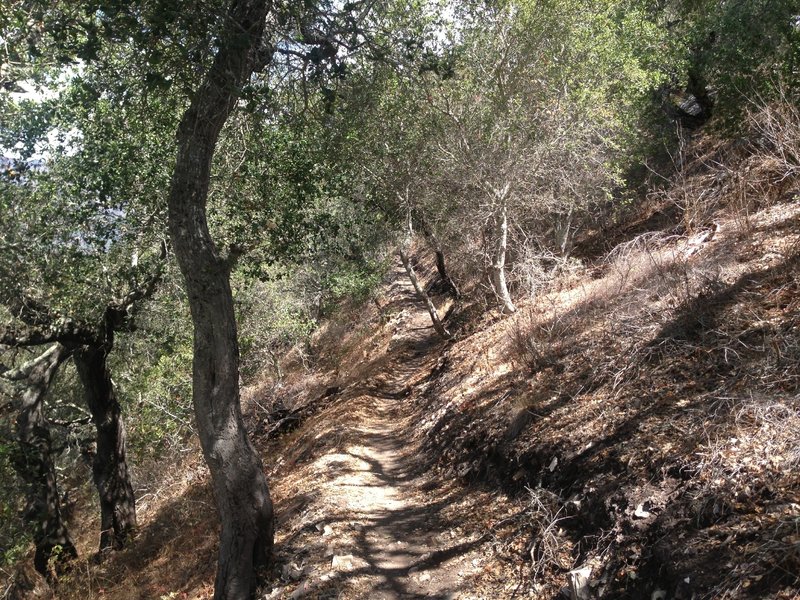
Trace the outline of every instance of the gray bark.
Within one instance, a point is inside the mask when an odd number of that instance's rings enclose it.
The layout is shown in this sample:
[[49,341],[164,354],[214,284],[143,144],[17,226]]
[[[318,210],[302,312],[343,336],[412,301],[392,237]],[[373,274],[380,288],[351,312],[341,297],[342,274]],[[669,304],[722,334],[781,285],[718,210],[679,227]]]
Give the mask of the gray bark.
[[208,231],[206,208],[211,164],[219,134],[238,97],[237,92],[251,74],[270,5],[266,0],[241,0],[232,2],[215,60],[182,119],[178,132],[178,153],[169,194],[169,229],[174,250],[184,277],[194,326],[193,400],[202,450],[210,469],[213,488],[221,522],[220,543],[214,600],[245,600],[255,592],[257,571],[266,567],[272,550],[274,529],[273,509],[261,460],[249,440],[242,419],[239,391],[239,351],[228,264],[220,255]]
[[505,275],[505,270],[508,230],[507,209],[505,203],[503,202],[496,217],[496,229],[495,234],[497,241],[497,246],[493,257],[492,266],[492,283],[501,305],[503,314],[509,314],[516,311],[507,286]]
[[445,255],[440,242],[438,238],[424,219],[420,218],[420,221],[423,233],[429,245],[434,252],[436,259],[437,272],[444,283],[449,294],[455,299],[459,299],[461,295],[459,289],[451,277],[446,267]]
[[98,493],[101,512],[101,529],[99,549],[101,553],[110,549],[122,549],[135,529],[137,522],[134,494],[127,463],[126,448],[126,433],[120,407],[107,365],[107,358],[113,343],[113,334],[105,347],[85,347],[75,353],[74,360],[84,391],[84,396],[96,429],[96,450],[93,457],[93,479]]
[[[16,346],[40,345],[52,340],[64,345],[74,356],[77,369],[84,388],[85,398],[96,428],[96,447],[93,456],[93,479],[98,492],[101,510],[100,552],[110,548],[121,549],[137,525],[134,493],[130,478],[126,455],[126,435],[120,407],[107,365],[107,358],[113,348],[115,331],[132,330],[136,303],[151,296],[161,278],[163,265],[167,255],[166,245],[162,243],[161,259],[155,271],[140,285],[107,305],[99,328],[59,314],[38,300],[25,296],[7,295],[2,300],[11,311],[25,326],[7,328],[0,332],[0,343]],[[7,372],[2,375],[8,379],[16,374]]]
[[57,573],[59,565],[78,556],[62,516],[56,475],[52,452],[52,442],[49,425],[44,415],[44,399],[60,364],[68,357],[68,351],[63,345],[55,344],[41,355],[23,367],[16,373],[3,373],[7,379],[26,379],[26,386],[19,400],[16,428],[18,448],[12,464],[26,488],[26,502],[25,519],[32,527],[35,546],[34,565],[38,572],[49,577]]
[[408,256],[401,246],[399,253],[403,265],[410,279],[418,297],[425,303],[431,318],[435,331],[444,339],[449,339],[453,336],[446,328],[438,315],[438,312],[434,304],[428,295],[421,287],[413,268],[410,263]]

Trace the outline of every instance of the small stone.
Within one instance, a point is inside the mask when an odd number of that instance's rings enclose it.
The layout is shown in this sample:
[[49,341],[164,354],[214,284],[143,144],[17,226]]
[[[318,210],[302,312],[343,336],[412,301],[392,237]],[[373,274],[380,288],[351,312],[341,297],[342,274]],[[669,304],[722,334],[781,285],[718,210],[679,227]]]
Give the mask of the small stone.
[[430,574],[426,572],[419,575],[418,580],[420,582],[426,582],[430,580],[431,578]]
[[408,574],[411,575],[418,572],[419,570],[419,568],[415,566],[410,569],[409,568]]
[[331,567],[336,570],[344,571],[352,569],[353,565],[353,555],[334,555],[331,562]]
[[333,528],[329,525],[325,525],[323,529],[322,536],[325,537],[329,536],[333,534]]
[[592,570],[590,566],[573,570],[568,573],[568,578],[572,600],[589,600],[591,596],[590,579]]
[[291,600],[297,600],[304,597],[308,593],[309,589],[308,583],[304,581],[294,591],[290,596]]

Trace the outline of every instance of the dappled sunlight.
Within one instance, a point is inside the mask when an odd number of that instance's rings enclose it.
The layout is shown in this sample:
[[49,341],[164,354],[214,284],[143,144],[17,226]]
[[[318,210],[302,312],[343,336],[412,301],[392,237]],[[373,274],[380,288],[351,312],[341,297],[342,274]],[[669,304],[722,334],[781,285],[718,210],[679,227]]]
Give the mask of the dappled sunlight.
[[[319,430],[310,422],[306,429],[314,434],[298,438],[319,450],[315,457],[297,464],[276,483],[276,496],[301,487],[310,500],[292,508],[292,515],[285,517],[286,527],[279,535],[279,554],[303,563],[299,584],[321,595],[334,592],[349,597],[376,598],[402,598],[420,595],[443,598],[461,589],[469,589],[478,564],[484,563],[485,534],[477,530],[470,533],[463,530],[464,491],[457,486],[430,478],[425,457],[420,454],[417,424],[420,417],[411,398],[416,388],[424,384],[436,362],[426,347],[439,345],[421,307],[411,314],[405,306],[397,307],[410,319],[389,344],[395,349],[390,362],[376,363],[350,391],[343,391],[348,410],[329,412]],[[410,297],[412,291],[398,271],[392,293]]]

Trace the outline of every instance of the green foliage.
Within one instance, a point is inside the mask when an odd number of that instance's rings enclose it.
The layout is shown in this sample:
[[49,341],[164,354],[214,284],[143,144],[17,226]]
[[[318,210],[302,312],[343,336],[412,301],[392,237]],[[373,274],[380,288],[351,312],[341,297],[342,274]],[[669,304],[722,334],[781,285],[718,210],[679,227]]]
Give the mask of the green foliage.
[[30,533],[24,525],[20,515],[23,508],[21,504],[21,491],[18,487],[16,474],[13,468],[14,443],[6,430],[9,425],[0,423],[0,481],[4,482],[0,489],[0,565],[4,566],[14,563],[28,551],[30,540]]
[[280,361],[284,354],[294,347],[304,348],[316,325],[313,315],[313,290],[304,287],[302,279],[296,275],[294,277],[274,278],[265,281],[237,279],[235,291],[243,375],[249,379],[265,369],[280,374]]
[[246,269],[234,274],[234,292],[237,314],[243,375],[249,379],[265,369],[281,376],[281,358],[292,349],[296,349],[301,357],[305,356],[309,341],[321,318],[330,315],[340,305],[350,302],[360,303],[366,300],[379,284],[387,267],[386,262],[374,257],[352,260],[339,256],[328,246],[317,255],[317,260],[292,267],[273,267],[263,271],[261,280],[250,278]]
[[741,129],[742,115],[757,101],[771,101],[787,91],[797,91],[800,81],[800,30],[796,23],[800,10],[794,0],[734,0],[723,2],[708,0],[688,2],[684,0],[674,0],[664,4],[663,18],[672,25],[672,35],[681,42],[674,45],[672,51],[677,63],[683,68],[672,71],[677,85],[688,86],[690,93],[706,90],[714,103],[718,123],[728,128]]
[[346,298],[356,303],[364,302],[380,283],[382,273],[385,269],[381,269],[384,265],[378,261],[368,264],[352,264],[346,265],[349,269],[345,268],[330,275],[325,283],[330,290],[332,301],[341,300]]
[[[170,147],[162,142],[175,123],[175,108],[137,102],[121,106],[110,99],[114,91],[103,83],[109,74],[98,74],[87,68],[84,73],[69,80],[56,100],[40,102],[6,102],[4,111],[16,119],[4,119],[0,132],[7,148],[15,138],[24,140],[16,145],[22,177],[0,179],[0,219],[17,224],[0,247],[0,276],[13,285],[3,293],[29,296],[71,317],[95,323],[111,298],[122,296],[151,274],[158,257],[157,241],[163,227],[163,210],[159,203],[169,178]],[[143,113],[155,109],[153,118],[144,118]]]
[[192,430],[191,391],[191,375],[192,345],[188,343],[181,347],[168,350],[161,347],[152,364],[142,364],[141,357],[133,364],[134,368],[125,374],[130,378],[126,385],[120,386],[129,419],[129,446],[135,462],[145,458],[161,459],[170,451],[181,447]]
[[137,316],[137,331],[117,338],[115,351],[111,357],[111,366],[118,384],[118,394],[127,418],[130,449],[134,464],[141,459],[159,459],[181,445],[193,430],[191,391],[192,354],[193,348],[190,317],[183,301],[183,290],[173,284],[175,273],[167,272],[165,285],[160,288],[152,300],[143,306]]

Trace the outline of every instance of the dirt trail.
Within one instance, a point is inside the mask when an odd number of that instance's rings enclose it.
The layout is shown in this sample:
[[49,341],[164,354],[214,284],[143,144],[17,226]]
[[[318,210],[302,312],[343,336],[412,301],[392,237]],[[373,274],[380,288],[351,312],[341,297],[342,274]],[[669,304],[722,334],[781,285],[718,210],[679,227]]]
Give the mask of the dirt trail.
[[433,478],[420,451],[416,425],[420,418],[412,398],[422,390],[436,362],[441,343],[434,332],[427,314],[401,270],[396,273],[390,294],[393,305],[386,309],[397,315],[385,360],[374,360],[375,368],[364,378],[347,389],[335,409],[325,411],[316,422],[307,424],[301,441],[306,449],[292,460],[282,485],[295,493],[279,505],[279,526],[287,536],[277,546],[286,563],[283,568],[286,585],[266,597],[368,598],[378,600],[405,598],[476,598],[469,580],[486,560],[480,545],[485,541],[477,532],[470,532],[464,510],[465,490]]

